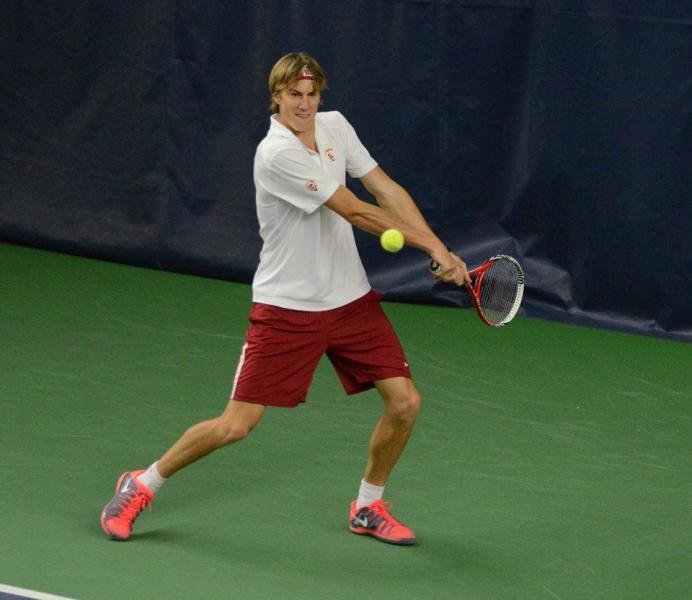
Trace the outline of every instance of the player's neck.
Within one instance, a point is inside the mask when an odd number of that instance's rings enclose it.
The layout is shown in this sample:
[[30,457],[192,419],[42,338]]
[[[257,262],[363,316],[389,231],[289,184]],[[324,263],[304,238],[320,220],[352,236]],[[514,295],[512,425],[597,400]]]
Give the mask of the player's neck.
[[278,121],[296,136],[301,142],[304,145],[311,150],[317,151],[316,135],[314,126],[310,129],[302,131],[294,129],[288,121],[280,116],[279,115]]
[[293,132],[303,144],[308,148],[316,152],[317,148],[316,138],[314,129],[308,131],[302,132]]

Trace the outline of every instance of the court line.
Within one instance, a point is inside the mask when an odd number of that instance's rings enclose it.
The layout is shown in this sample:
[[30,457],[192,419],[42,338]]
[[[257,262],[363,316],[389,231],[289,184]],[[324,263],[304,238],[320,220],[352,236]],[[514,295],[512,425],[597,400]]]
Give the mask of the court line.
[[0,600],[10,599],[14,600],[14,598],[32,600],[76,600],[74,599],[50,594],[6,585],[0,583]]

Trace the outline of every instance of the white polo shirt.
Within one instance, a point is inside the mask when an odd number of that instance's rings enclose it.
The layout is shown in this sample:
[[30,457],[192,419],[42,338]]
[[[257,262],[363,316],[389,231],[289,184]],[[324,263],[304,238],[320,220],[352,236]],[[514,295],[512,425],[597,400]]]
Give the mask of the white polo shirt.
[[296,310],[314,311],[338,308],[366,294],[370,286],[357,250],[351,224],[336,213],[322,205],[334,194],[339,185],[345,185],[345,173],[359,179],[378,165],[359,140],[353,128],[339,112],[319,112],[314,120],[318,153],[309,149],[273,115],[268,134],[258,145],[254,163],[254,181],[256,189],[256,205],[263,245],[258,268],[253,281],[253,301]]

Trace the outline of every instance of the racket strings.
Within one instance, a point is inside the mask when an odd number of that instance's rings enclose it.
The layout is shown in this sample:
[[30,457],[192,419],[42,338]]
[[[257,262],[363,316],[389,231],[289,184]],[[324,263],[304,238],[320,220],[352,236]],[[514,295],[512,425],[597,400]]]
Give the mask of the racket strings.
[[478,293],[480,309],[488,320],[497,325],[504,323],[515,312],[521,299],[520,294],[523,282],[523,277],[521,273],[513,263],[507,260],[494,260],[482,276]]

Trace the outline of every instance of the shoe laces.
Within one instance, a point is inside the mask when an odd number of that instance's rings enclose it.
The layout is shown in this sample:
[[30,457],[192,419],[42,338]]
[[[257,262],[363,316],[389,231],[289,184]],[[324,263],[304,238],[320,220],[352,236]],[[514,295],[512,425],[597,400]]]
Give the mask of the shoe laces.
[[380,519],[379,523],[377,524],[378,528],[390,530],[395,527],[404,525],[400,522],[389,512],[394,505],[389,501],[379,500],[372,503],[369,507],[369,509],[377,514]]
[[124,518],[132,522],[137,518],[144,508],[149,507],[151,511],[151,499],[147,498],[142,492],[136,489],[129,489],[119,494],[114,501],[116,511],[119,518]]

